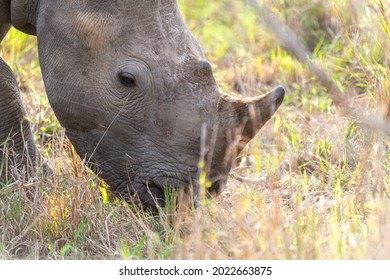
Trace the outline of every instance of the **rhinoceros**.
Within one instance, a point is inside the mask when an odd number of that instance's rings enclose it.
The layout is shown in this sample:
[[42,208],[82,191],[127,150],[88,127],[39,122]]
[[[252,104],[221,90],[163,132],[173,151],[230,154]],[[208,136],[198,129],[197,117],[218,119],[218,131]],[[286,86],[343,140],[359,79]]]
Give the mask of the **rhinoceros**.
[[[164,205],[164,189],[168,187],[192,190],[195,198],[199,197],[199,180],[200,168],[207,171],[208,193],[219,193],[227,180],[234,158],[272,116],[282,102],[285,92],[281,85],[268,93],[257,97],[245,98],[223,94],[215,81],[211,64],[206,58],[198,42],[189,30],[174,0],[14,0],[0,0],[0,42],[12,26],[25,33],[37,36],[39,59],[46,92],[52,109],[78,154],[109,185],[112,192],[126,198],[136,198],[145,208],[155,208],[156,204]],[[2,163],[10,167],[2,169],[2,178],[12,178],[12,170],[35,167],[39,159],[19,93],[16,80],[8,65],[0,57],[0,143],[12,152],[4,153]]]

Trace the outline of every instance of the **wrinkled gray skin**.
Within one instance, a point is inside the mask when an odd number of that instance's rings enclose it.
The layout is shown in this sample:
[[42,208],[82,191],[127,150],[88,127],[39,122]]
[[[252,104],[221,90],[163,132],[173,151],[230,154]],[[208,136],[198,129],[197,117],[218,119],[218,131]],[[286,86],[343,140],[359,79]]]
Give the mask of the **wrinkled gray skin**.
[[[39,58],[48,98],[58,119],[79,155],[110,185],[112,191],[128,199],[138,198],[144,207],[154,208],[156,201],[164,206],[163,186],[191,189],[196,198],[199,192],[198,179],[198,161],[204,160],[212,186],[208,191],[218,193],[226,181],[233,159],[243,147],[272,116],[283,100],[284,91],[281,86],[266,95],[250,99],[235,98],[222,94],[213,77],[211,65],[206,59],[199,44],[188,29],[174,0],[77,0],[0,0],[0,40],[4,37],[11,25],[20,30],[38,37]],[[0,142],[11,136],[13,144],[9,146],[18,157],[4,156],[11,167],[23,168],[37,164],[38,158],[18,92],[15,80],[8,66],[0,58]],[[12,177],[12,171],[4,172],[2,176]]]

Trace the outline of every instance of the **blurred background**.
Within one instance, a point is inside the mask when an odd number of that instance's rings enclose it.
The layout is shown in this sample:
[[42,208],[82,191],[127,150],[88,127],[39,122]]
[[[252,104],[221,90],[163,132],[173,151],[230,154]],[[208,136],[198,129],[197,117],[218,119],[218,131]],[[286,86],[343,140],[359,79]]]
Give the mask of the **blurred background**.
[[[61,259],[335,259],[390,259],[390,127],[390,93],[389,89],[390,29],[390,1],[371,0],[313,1],[302,0],[286,1],[177,0],[189,28],[200,42],[207,57],[212,63],[216,79],[223,91],[244,96],[256,96],[282,84],[286,90],[285,101],[272,119],[238,158],[225,190],[219,197],[204,201],[196,211],[178,213],[173,207],[156,218],[136,210],[111,196],[103,182],[87,169],[76,155],[53,114],[46,98],[40,71],[35,38],[12,29],[1,44],[0,55],[15,72],[40,150],[56,173],[53,178],[42,177],[28,183],[18,183],[0,188],[0,259],[26,258]],[[25,188],[34,189],[35,195],[33,201],[25,199]]]

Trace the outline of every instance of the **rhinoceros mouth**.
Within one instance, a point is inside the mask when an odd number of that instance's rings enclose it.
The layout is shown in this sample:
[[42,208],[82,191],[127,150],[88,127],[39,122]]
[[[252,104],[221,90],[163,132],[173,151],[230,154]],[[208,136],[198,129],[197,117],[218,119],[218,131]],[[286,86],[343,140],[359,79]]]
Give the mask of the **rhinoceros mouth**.
[[167,204],[167,199],[169,200],[175,197],[170,197],[171,193],[167,190],[184,190],[184,194],[191,194],[191,190],[192,184],[188,181],[181,179],[170,177],[155,177],[148,180],[144,180],[143,183],[139,184],[138,187],[134,188],[134,184],[132,184],[132,188],[128,189],[129,191],[130,197],[132,197],[132,201],[137,201],[141,203],[142,207],[145,207],[150,210],[155,214],[159,211],[156,210],[160,207],[165,208]]
[[158,186],[161,188],[169,187],[178,188],[182,187],[187,188],[191,184],[189,181],[181,179],[170,177],[155,177],[152,179],[152,183],[156,186]]

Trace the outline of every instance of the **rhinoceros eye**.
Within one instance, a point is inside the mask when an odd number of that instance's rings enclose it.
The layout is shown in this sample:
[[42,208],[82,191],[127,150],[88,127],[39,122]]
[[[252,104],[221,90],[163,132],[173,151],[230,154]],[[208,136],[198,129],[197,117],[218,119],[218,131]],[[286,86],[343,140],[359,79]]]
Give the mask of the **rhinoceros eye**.
[[118,78],[121,84],[126,87],[133,87],[137,84],[136,83],[135,79],[133,75],[129,73],[119,73],[118,76]]

